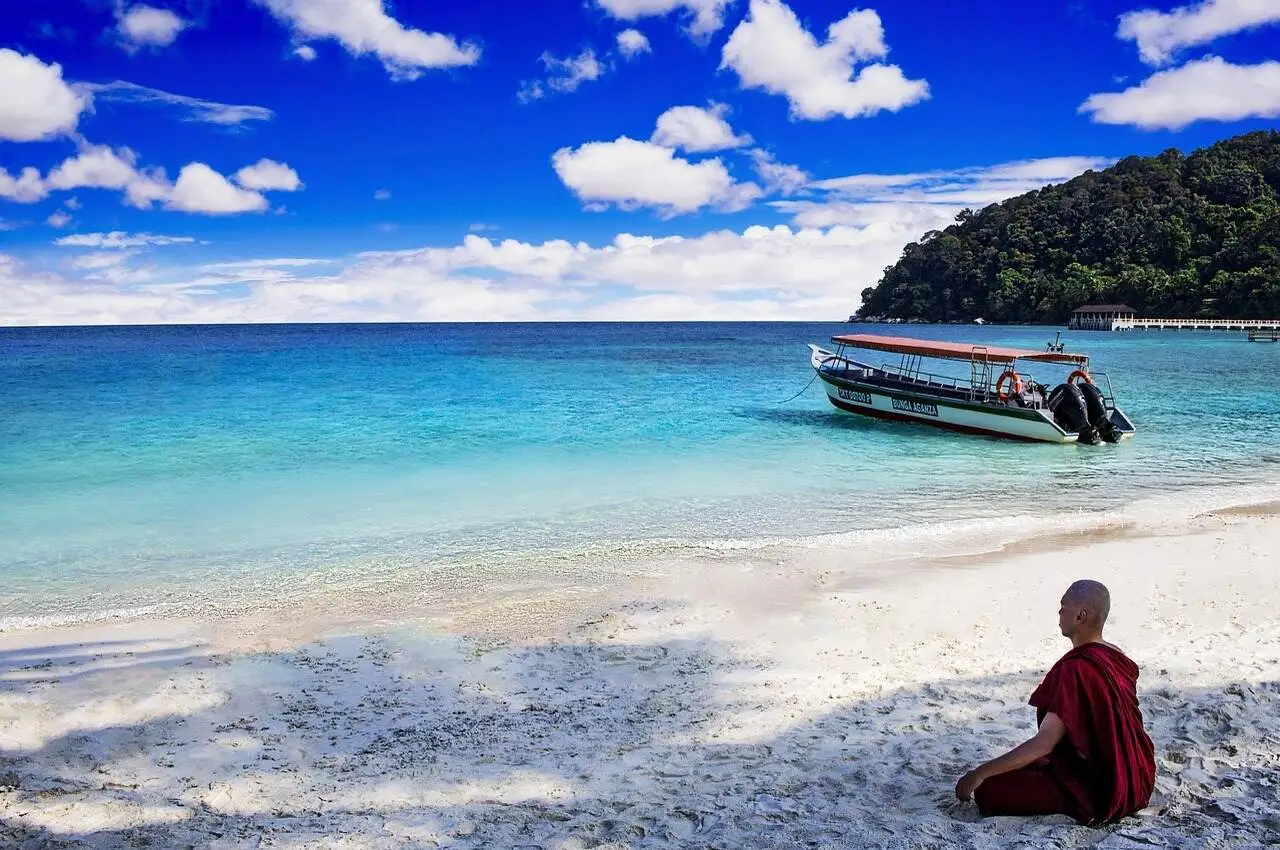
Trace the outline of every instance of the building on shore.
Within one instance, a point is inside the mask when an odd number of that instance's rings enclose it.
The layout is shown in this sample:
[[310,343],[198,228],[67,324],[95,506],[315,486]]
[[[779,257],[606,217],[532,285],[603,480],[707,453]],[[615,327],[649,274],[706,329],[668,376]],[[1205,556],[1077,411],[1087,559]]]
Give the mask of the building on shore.
[[1086,305],[1078,307],[1072,314],[1068,324],[1068,329],[1079,330],[1095,330],[1112,331],[1116,320],[1133,320],[1136,316],[1136,311],[1127,305],[1119,304],[1105,304],[1103,305]]

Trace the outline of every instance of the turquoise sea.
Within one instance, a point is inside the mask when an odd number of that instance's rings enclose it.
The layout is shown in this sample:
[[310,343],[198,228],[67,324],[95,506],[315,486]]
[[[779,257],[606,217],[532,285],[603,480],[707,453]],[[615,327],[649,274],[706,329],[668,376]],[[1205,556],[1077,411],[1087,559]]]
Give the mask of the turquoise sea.
[[1280,478],[1280,345],[1249,344],[1241,334],[1063,332],[1067,350],[1090,353],[1139,429],[1136,439],[1118,446],[1028,445],[857,419],[833,410],[812,378],[806,345],[852,329],[1043,349],[1055,328],[768,323],[329,325],[0,329],[0,628],[121,616],[229,610],[312,593],[332,597],[376,581],[386,594],[496,582],[508,567],[530,584],[697,553],[723,558],[737,551],[839,549],[861,558],[870,550],[928,540],[936,546],[976,529],[1011,537],[1062,522],[1099,522],[1141,503],[1163,507],[1267,496]]

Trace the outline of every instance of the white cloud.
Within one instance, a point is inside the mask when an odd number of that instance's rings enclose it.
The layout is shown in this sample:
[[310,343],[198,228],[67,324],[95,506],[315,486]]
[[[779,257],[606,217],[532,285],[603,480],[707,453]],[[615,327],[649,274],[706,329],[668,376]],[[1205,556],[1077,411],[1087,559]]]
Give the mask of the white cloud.
[[259,106],[227,104],[180,95],[123,81],[116,81],[104,84],[78,83],[74,87],[77,91],[94,97],[95,101],[111,101],[136,104],[170,106],[181,109],[183,121],[215,124],[225,126],[237,126],[250,121],[269,121],[275,116],[271,109]]
[[[158,202],[164,202],[167,209],[198,213],[217,214],[260,211],[268,206],[262,190],[293,191],[302,185],[295,171],[284,164],[265,159],[236,173],[238,187],[204,163],[190,163],[182,169],[176,183],[171,184],[162,168],[139,168],[135,154],[127,148],[114,149],[105,145],[83,144],[79,153],[56,166],[42,179],[37,169],[28,167],[14,177],[0,167],[0,197],[28,203],[40,200],[53,191],[64,191],[82,188],[116,190],[124,193],[126,203],[145,210]],[[74,209],[79,204],[71,198],[67,205]]]
[[136,157],[128,148],[122,148],[117,151],[105,145],[90,145],[85,147],[76,155],[67,159],[50,171],[45,181],[50,190],[66,190],[78,188],[97,188],[123,190],[139,177],[135,165]]
[[298,40],[334,38],[352,55],[359,56],[371,53],[377,56],[393,79],[412,80],[420,77],[424,69],[445,68],[474,65],[482,53],[476,44],[458,42],[453,36],[408,28],[387,14],[382,0],[255,0],[291,29]]
[[119,190],[125,193],[126,203],[145,210],[166,196],[170,188],[163,169],[156,168],[138,169],[136,165],[136,155],[128,148],[113,149],[108,146],[85,144],[76,156],[68,158],[52,170],[44,180],[45,192],[89,188]]
[[390,191],[385,189],[380,189],[375,192],[373,196],[375,200],[382,201],[389,200],[392,196]]
[[297,191],[302,185],[299,175],[286,164],[263,158],[256,164],[239,169],[235,175],[235,180],[242,188],[258,191]]
[[304,44],[295,48],[293,54],[304,61],[311,62],[317,58],[317,53],[315,49],[309,45]]
[[70,267],[77,270],[97,270],[119,265],[125,263],[134,253],[127,251],[100,251],[78,255],[68,263]]
[[625,58],[629,59],[643,53],[651,52],[651,47],[648,38],[637,29],[629,28],[618,33],[616,39],[618,48]]
[[719,30],[723,24],[723,12],[734,0],[595,0],[598,6],[613,17],[620,20],[633,21],[644,17],[665,15],[680,9],[688,20],[688,30],[694,37],[705,37]]
[[46,220],[46,224],[57,229],[60,229],[70,223],[72,219],[70,215],[60,210],[51,214]]
[[175,41],[178,35],[188,24],[176,14],[169,10],[141,4],[131,7],[121,15],[118,7],[118,31],[124,39],[127,47],[146,45],[161,47],[170,45]]
[[728,107],[713,103],[710,108],[686,106],[672,107],[660,115],[651,138],[647,143],[623,136],[612,142],[589,142],[576,149],[562,148],[553,157],[553,166],[564,184],[584,202],[586,210],[601,211],[613,204],[626,211],[649,206],[666,218],[710,206],[725,212],[741,211],[767,193],[793,194],[802,190],[810,176],[794,165],[777,162],[771,154],[758,148],[747,153],[766,188],[752,182],[736,182],[720,157],[694,161],[675,155],[678,149],[690,153],[702,153],[744,147],[753,141],[748,134],[737,135],[725,119]]
[[[610,245],[597,249],[580,249],[571,257],[565,276],[596,284],[627,285],[638,290],[683,295],[725,294],[769,290],[814,296],[844,291],[844,284],[838,284],[841,268],[855,277],[858,269],[849,265],[856,248],[865,245],[865,235],[852,228],[794,230],[784,225],[765,227],[756,225],[739,232],[727,230],[713,231],[697,237],[654,237],[620,234]],[[868,270],[878,274],[880,267],[872,265]]]
[[900,200],[900,195],[884,196],[883,190],[891,189],[897,192],[917,192],[921,197],[938,194],[959,195],[979,187],[994,188],[1005,198],[1077,176],[1087,170],[1099,170],[1113,163],[1111,159],[1083,156],[1067,156],[1014,161],[996,165],[900,174],[860,174],[816,181],[812,185],[816,188],[840,193],[843,197]]
[[517,99],[522,103],[529,103],[541,99],[546,96],[546,90],[541,81],[535,80],[526,80],[521,82],[517,92]]
[[116,286],[132,288],[153,280],[155,276],[155,267],[133,267],[123,264],[95,270],[86,274],[85,279],[91,281],[99,281]]
[[226,271],[242,271],[246,269],[277,268],[291,268],[330,264],[330,260],[318,258],[269,258],[265,259],[252,259],[206,264],[200,267],[201,271],[213,272]]
[[[901,240],[900,247],[930,230],[941,229],[953,223],[963,206],[952,203],[932,202],[913,202],[893,203],[885,201],[865,202],[827,200],[823,201],[773,201],[769,204],[779,211],[789,215],[793,224],[803,228],[826,228],[844,226],[863,228],[876,227],[883,232],[894,234]],[[885,265],[895,262],[898,257],[892,257]]]
[[787,195],[798,193],[809,183],[810,175],[796,165],[778,162],[772,154],[758,147],[750,152],[754,167],[763,184],[766,192]]
[[127,148],[113,149],[109,147],[84,144],[79,153],[56,166],[43,179],[36,168],[27,167],[15,178],[0,168],[0,196],[15,201],[28,203],[40,200],[53,191],[62,191],[80,188],[97,188],[123,191],[129,204],[145,209],[154,201],[163,198],[170,188],[161,169],[138,170],[135,165],[136,156]]
[[1000,181],[1024,181],[1025,190],[1015,185],[1010,187],[1019,192],[1070,179],[1089,170],[1102,170],[1114,164],[1114,159],[1086,156],[1060,156],[1010,162],[990,167],[979,167],[953,172],[957,174],[976,175],[975,180]]
[[1073,178],[1086,171],[1102,169],[1114,163],[1111,159],[1082,156],[1067,156],[1015,161],[997,165],[901,174],[860,174],[811,182],[808,187],[828,195],[821,201],[774,201],[773,207],[792,216],[795,224],[807,227],[828,227],[836,225],[866,226],[891,220],[906,231],[922,232],[947,226],[966,207],[975,209]]
[[738,25],[723,48],[721,67],[736,71],[744,88],[757,88],[787,97],[792,117],[823,121],[836,115],[850,118],[874,115],[883,110],[896,111],[926,99],[930,93],[926,80],[909,80],[898,66],[875,62],[855,71],[856,64],[883,58],[887,53],[881,21],[873,10],[856,10],[829,26],[826,43],[820,44],[802,25],[793,11],[779,0],[750,0],[749,15]]
[[480,222],[470,224],[468,228],[469,232],[476,232],[493,231],[499,229],[497,225]]
[[1088,113],[1096,123],[1129,125],[1149,130],[1164,129],[1178,130],[1196,121],[1205,120],[1228,122],[1251,118],[1275,118],[1280,116],[1280,62],[1269,61],[1254,65],[1233,65],[1214,55],[1170,70],[1157,72],[1138,85],[1117,93],[1098,93],[1091,95],[1079,108],[1079,112]]
[[528,102],[545,97],[548,88],[554,91],[569,93],[575,91],[583,82],[597,80],[606,70],[596,56],[593,48],[587,46],[579,55],[560,59],[545,51],[539,59],[547,70],[549,75],[545,82],[541,81],[522,81],[517,96],[523,102]]
[[749,135],[736,136],[725,118],[729,108],[721,104],[713,104],[710,109],[693,106],[679,106],[670,108],[659,116],[651,141],[656,144],[672,148],[679,148],[691,153],[713,151],[741,147],[751,143],[752,139]]
[[159,168],[150,168],[139,172],[136,178],[125,187],[125,202],[130,205],[142,209],[150,209],[152,204],[166,200],[173,189],[163,169]]
[[33,203],[42,199],[48,194],[38,170],[32,167],[23,168],[16,177],[0,166],[0,198],[20,203]]
[[[467,235],[459,243],[407,251],[371,252],[343,262],[288,257],[168,268],[163,272],[101,258],[83,263],[100,267],[63,275],[40,272],[13,260],[0,260],[0,324],[78,324],[203,322],[363,321],[778,320],[838,320],[856,309],[859,291],[879,279],[883,268],[897,260],[905,244],[948,224],[963,203],[998,193],[1016,194],[1110,162],[1090,157],[1056,157],[977,167],[898,174],[860,174],[808,184],[813,191],[827,193],[826,202],[775,201],[773,206],[796,217],[792,226],[753,226],[740,231],[718,230],[691,237],[620,234],[604,244],[552,240],[540,243]],[[100,250],[139,248],[191,239],[116,232],[65,236],[56,243]]]
[[104,233],[75,234],[60,238],[53,244],[65,247],[81,247],[111,249],[120,249],[145,246],[162,246],[192,243],[196,241],[191,237],[168,236],[145,233],[130,234],[123,231],[112,231]]
[[77,210],[81,208],[82,204],[78,199],[73,197],[65,200],[64,204],[68,209]]
[[1204,0],[1197,4],[1182,6],[1165,13],[1157,10],[1145,9],[1121,15],[1117,35],[1118,39],[1136,41],[1141,59],[1149,65],[1168,64],[1180,49],[1209,43],[1221,37],[1271,24],[1280,23],[1280,4],[1273,0]]
[[39,276],[15,264],[0,270],[0,324],[79,324],[160,322],[642,320],[707,319],[834,319],[856,307],[856,295],[901,249],[904,239],[889,229],[840,227],[823,230],[755,226],[741,232],[715,231],[694,238],[621,235],[599,247],[559,240],[533,243],[468,236],[458,245],[409,251],[365,254],[335,272],[264,264],[214,271],[198,267],[139,288],[126,263],[110,265],[119,287],[104,286],[103,270],[95,271],[94,283],[53,275]]
[[653,208],[666,216],[692,212],[707,206],[714,206],[726,211],[742,210],[760,195],[760,187],[750,183],[736,183],[720,159],[715,158],[694,163],[679,157],[669,148],[623,136],[613,142],[589,142],[577,148],[561,148],[552,157],[553,167],[563,183],[585,203],[615,204],[621,209]]
[[166,201],[166,208],[188,212],[210,214],[229,214],[264,211],[268,206],[266,198],[258,192],[240,188],[232,184],[227,178],[204,163],[194,162],[183,167]]
[[49,138],[74,131],[81,112],[90,107],[90,98],[73,90],[63,79],[61,66],[56,63],[44,64],[37,57],[24,55],[7,48],[0,48],[0,140],[27,142]]

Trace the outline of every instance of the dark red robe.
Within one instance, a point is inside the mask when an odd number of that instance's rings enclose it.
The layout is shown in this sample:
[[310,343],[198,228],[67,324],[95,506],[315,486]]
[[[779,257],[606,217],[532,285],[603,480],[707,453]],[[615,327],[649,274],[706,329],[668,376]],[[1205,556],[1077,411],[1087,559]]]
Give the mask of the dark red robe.
[[1047,769],[1074,810],[1066,812],[1085,824],[1109,823],[1147,807],[1154,787],[1155,771],[1154,745],[1144,728],[1136,692],[1139,667],[1119,650],[1094,642],[1068,651],[1050,670],[1028,701],[1037,709],[1037,722],[1041,723],[1048,712],[1056,714],[1066,727],[1066,734],[1050,756]]

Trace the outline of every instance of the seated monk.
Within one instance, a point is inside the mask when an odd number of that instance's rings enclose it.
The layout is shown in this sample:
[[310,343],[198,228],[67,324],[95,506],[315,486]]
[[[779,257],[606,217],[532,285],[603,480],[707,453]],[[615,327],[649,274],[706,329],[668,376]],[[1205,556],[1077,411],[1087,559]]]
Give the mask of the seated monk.
[[1053,666],[1028,701],[1037,709],[1038,732],[1027,742],[965,774],[956,785],[955,794],[961,801],[975,797],[981,815],[1025,815],[1066,814],[1085,825],[1098,825],[1116,821],[1147,806],[1154,787],[1155,770],[1154,747],[1144,728],[1136,694],[1137,665],[1115,646],[1103,640],[1102,632],[1111,603],[1106,586],[1086,580],[1073,583],[1062,598],[1059,617],[1061,632],[1074,646]]

